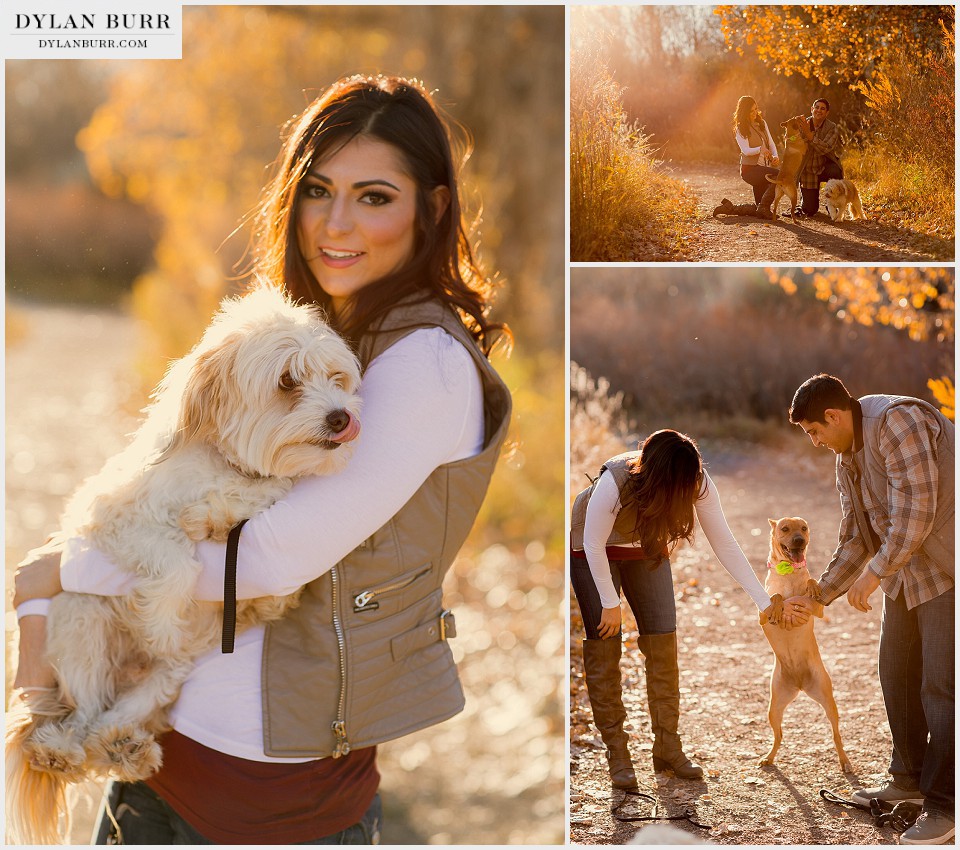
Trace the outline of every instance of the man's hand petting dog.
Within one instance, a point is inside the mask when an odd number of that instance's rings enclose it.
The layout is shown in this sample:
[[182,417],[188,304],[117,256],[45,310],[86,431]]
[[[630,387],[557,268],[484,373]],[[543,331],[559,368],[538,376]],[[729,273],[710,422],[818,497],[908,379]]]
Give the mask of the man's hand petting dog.
[[868,602],[869,597],[873,594],[880,585],[880,578],[871,571],[867,568],[849,589],[847,593],[847,598],[850,605],[861,612],[867,612],[873,609]]

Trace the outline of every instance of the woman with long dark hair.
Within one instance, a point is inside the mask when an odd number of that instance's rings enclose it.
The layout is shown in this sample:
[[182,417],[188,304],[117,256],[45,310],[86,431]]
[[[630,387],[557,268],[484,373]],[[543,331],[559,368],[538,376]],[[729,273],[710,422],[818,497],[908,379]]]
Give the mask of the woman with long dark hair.
[[[343,474],[299,480],[287,497],[248,522],[240,538],[237,569],[239,598],[281,595],[306,584],[301,604],[281,621],[240,633],[233,656],[212,652],[200,659],[171,712],[173,730],[162,738],[164,766],[144,783],[115,783],[110,802],[126,843],[377,843],[380,826],[376,745],[449,718],[463,708],[464,699],[448,640],[456,635],[453,615],[442,606],[441,582],[476,518],[506,433],[511,405],[509,393],[487,360],[492,347],[508,330],[489,319],[491,285],[473,256],[461,213],[453,130],[420,82],[396,77],[359,77],[339,80],[292,123],[255,220],[255,276],[286,287],[295,298],[324,306],[334,326],[354,345],[363,366],[363,436]],[[110,595],[124,592],[124,575],[81,540],[70,540],[61,552],[39,558],[18,574],[16,603],[66,590]],[[223,599],[224,545],[198,544],[203,571],[195,596],[209,600]],[[16,684],[35,688],[49,673],[27,639]],[[117,843],[107,817],[102,819],[98,843]]]
[[765,177],[779,174],[779,158],[776,146],[768,126],[754,98],[749,96],[741,96],[738,101],[732,120],[735,139],[740,149],[740,176],[753,188],[754,204],[734,204],[725,197],[713,215],[761,215],[765,196],[769,191],[770,203],[774,197],[774,186]]
[[670,770],[679,778],[701,779],[703,771],[685,755],[679,734],[680,703],[675,604],[669,554],[680,541],[693,539],[695,513],[719,562],[749,594],[759,610],[770,611],[771,602],[727,525],[715,485],[704,469],[698,447],[692,439],[672,429],[652,433],[635,451],[616,456],[605,463],[598,478],[575,498],[571,527],[571,582],[580,608],[586,636],[582,643],[584,672],[595,724],[604,742],[612,784],[618,788],[635,788],[637,782],[624,725],[626,718],[621,686],[621,590],[637,621],[639,647],[644,657],[647,695],[654,737],[653,766],[657,772]]

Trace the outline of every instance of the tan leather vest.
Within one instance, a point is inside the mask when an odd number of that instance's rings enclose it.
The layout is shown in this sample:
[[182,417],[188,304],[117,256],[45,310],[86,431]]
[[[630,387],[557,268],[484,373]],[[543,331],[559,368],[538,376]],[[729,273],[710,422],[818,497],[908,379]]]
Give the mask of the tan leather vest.
[[[631,497],[627,495],[627,505],[623,502],[625,494],[630,492],[625,488],[629,477],[629,463],[638,457],[639,451],[630,451],[614,457],[602,465],[600,474],[606,471],[612,474],[620,495],[621,505],[614,523],[614,527],[606,543],[607,546],[630,546],[637,540],[636,527],[637,519],[635,506],[631,511],[632,502]],[[583,537],[587,507],[594,488],[599,477],[590,486],[579,493],[575,499],[571,514],[571,548],[577,551],[583,550]]]
[[300,606],[267,628],[262,667],[264,753],[278,757],[338,757],[356,749],[395,739],[453,716],[463,709],[464,697],[447,639],[455,635],[453,616],[443,608],[441,583],[476,519],[507,432],[511,407],[511,395],[452,309],[437,301],[397,305],[380,324],[380,332],[362,337],[358,353],[364,368],[379,354],[418,328],[440,327],[463,344],[475,362],[482,378],[486,440],[479,455],[438,467],[394,517],[324,575],[306,586]]

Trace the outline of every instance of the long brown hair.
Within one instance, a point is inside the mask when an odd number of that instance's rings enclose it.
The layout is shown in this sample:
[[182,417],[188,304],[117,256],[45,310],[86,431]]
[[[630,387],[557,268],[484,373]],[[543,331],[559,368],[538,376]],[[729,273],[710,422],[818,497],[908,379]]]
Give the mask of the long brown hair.
[[[733,117],[733,125],[735,132],[739,132],[744,138],[749,138],[750,120],[750,113],[753,107],[757,105],[755,99],[750,96],[741,96],[738,100],[736,108]],[[756,121],[756,125],[766,134],[767,126],[759,109]]]
[[623,507],[636,510],[637,521],[634,532],[646,552],[653,554],[674,548],[680,540],[691,540],[694,528],[694,504],[701,493],[704,481],[702,459],[695,442],[689,437],[673,430],[665,429],[650,434],[640,447],[640,453],[631,463],[628,481],[629,493]]
[[[338,330],[354,342],[400,300],[438,298],[452,306],[486,355],[501,334],[510,335],[505,326],[487,319],[493,287],[475,259],[462,218],[454,147],[462,147],[461,164],[466,160],[471,142],[465,129],[444,118],[432,98],[418,81],[394,76],[357,76],[340,79],[285,127],[286,138],[259,207],[255,229],[256,253],[253,270],[259,277],[283,284],[294,298],[320,304],[330,312],[331,299],[320,287],[299,250],[296,227],[303,181],[312,166],[360,135],[393,145],[417,185],[414,254],[405,267],[367,285],[351,296],[344,312],[333,320]],[[442,186],[449,190],[449,205],[437,221],[432,192]],[[461,139],[455,139],[454,129],[460,130]]]

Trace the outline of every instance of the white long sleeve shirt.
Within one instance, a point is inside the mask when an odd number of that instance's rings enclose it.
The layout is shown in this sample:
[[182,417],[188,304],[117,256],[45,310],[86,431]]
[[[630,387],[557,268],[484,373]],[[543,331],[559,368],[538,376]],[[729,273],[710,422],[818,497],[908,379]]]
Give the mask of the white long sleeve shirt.
[[[744,156],[750,156],[759,155],[762,150],[762,145],[755,146],[751,146],[748,139],[741,134],[739,130],[735,132],[735,138],[741,151]],[[769,125],[766,125],[766,133],[767,147],[772,158],[778,157],[778,152],[775,144],[769,129]]]
[[[609,560],[606,551],[606,545],[621,507],[618,487],[612,474],[601,475],[590,497],[585,518],[584,537],[584,550],[603,608],[619,607],[620,599],[613,582]],[[723,567],[745,590],[761,611],[770,605],[770,599],[736,541],[725,519],[717,489],[711,478],[705,473],[704,492],[695,503],[696,515],[711,547]],[[639,541],[632,545],[639,546]]]
[[[397,513],[437,466],[480,453],[484,439],[483,398],[479,373],[464,346],[439,328],[416,330],[370,362],[359,393],[363,401],[362,430],[349,465],[338,475],[300,479],[285,498],[251,519],[243,529],[238,553],[237,598],[285,594],[325,573]],[[228,754],[257,761],[305,761],[267,757],[262,750],[261,667],[264,627],[255,627],[238,634],[233,655],[222,655],[218,647],[199,659],[172,711],[173,728],[206,746]],[[134,581],[81,538],[69,541],[60,564],[63,590],[104,595],[121,595],[130,591]],[[203,600],[222,600],[225,544],[201,543],[196,549],[204,569],[194,595]]]

